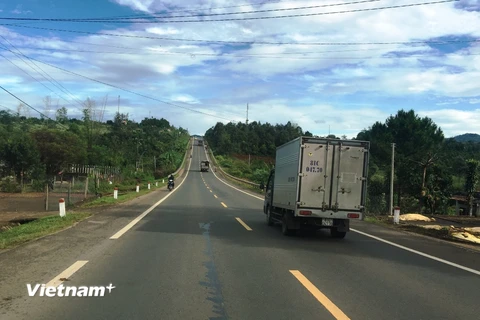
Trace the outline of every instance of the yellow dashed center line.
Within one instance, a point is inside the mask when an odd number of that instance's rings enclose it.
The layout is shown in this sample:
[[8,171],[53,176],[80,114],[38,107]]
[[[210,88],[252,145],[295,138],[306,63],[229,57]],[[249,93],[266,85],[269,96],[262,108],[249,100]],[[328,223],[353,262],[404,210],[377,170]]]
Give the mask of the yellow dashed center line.
[[217,195],[214,195],[215,198],[218,198]]
[[225,206],[223,207],[227,208],[227,205],[225,203],[221,202],[222,206]]
[[251,231],[253,230],[244,222],[239,218],[237,216],[236,219],[246,230]]
[[289,270],[305,288],[325,307],[336,319],[347,320],[351,319],[345,315],[342,311],[317,288],[298,270]]
[[211,193],[214,193],[212,192],[214,191],[210,190]]

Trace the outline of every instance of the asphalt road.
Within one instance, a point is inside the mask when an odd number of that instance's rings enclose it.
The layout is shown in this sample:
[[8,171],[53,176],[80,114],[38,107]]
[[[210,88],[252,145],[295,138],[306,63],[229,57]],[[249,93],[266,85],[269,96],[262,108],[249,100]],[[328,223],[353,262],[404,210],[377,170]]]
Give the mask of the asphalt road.
[[[480,274],[460,267],[480,270],[480,253],[431,239],[416,237],[364,223],[353,223],[354,230],[343,240],[330,239],[327,232],[287,237],[282,235],[279,226],[267,227],[262,209],[262,201],[239,191],[218,180],[212,172],[199,173],[199,161],[206,157],[201,147],[195,147],[190,169],[184,183],[128,230],[122,228],[169,192],[164,192],[135,205],[94,217],[95,221],[81,224],[54,237],[41,240],[36,244],[0,255],[0,266],[6,266],[1,282],[0,295],[4,301],[0,306],[0,319],[323,319],[474,319],[480,317]],[[70,286],[116,286],[103,297],[27,297],[26,283],[46,283],[58,278],[71,264],[75,270],[63,284]],[[53,245],[58,251],[47,251],[29,258],[26,249]],[[451,265],[405,249],[418,251],[459,265]]]

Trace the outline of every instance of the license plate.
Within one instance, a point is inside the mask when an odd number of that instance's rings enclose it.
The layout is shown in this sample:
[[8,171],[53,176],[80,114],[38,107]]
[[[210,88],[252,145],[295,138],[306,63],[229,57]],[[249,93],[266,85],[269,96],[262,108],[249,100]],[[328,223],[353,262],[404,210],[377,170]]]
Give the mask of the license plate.
[[333,219],[322,219],[322,226],[333,226]]

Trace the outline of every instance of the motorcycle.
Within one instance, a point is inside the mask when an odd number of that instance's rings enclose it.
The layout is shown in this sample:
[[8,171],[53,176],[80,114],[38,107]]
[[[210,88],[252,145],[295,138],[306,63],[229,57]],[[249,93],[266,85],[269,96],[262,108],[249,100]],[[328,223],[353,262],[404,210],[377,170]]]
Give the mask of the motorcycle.
[[168,184],[168,190],[171,191],[174,187],[174,183],[173,179],[169,179]]

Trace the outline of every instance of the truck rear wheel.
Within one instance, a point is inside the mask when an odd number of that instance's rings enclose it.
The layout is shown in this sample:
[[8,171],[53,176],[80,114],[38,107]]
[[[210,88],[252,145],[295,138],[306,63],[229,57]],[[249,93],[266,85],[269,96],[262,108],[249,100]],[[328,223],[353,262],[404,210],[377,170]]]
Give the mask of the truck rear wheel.
[[291,229],[288,226],[286,214],[284,214],[282,220],[282,231],[283,235],[288,236],[294,235],[296,231],[297,230]]
[[272,210],[270,206],[267,206],[266,213],[266,217],[267,225],[269,226],[273,226],[274,224],[274,222],[272,218]]
[[341,239],[345,238],[347,232],[343,231],[338,231],[338,229],[337,228],[331,228],[330,231],[331,237],[334,238]]

